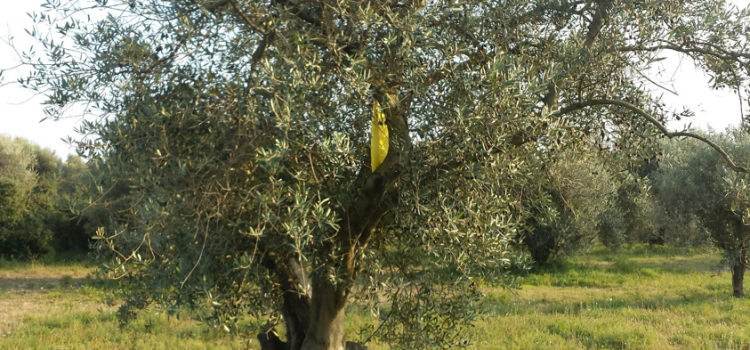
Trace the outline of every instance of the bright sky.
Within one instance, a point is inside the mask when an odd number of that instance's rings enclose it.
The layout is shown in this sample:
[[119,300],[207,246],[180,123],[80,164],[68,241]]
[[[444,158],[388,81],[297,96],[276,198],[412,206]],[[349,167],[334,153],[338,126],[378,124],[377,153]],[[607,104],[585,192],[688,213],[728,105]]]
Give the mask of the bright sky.
[[[60,139],[76,135],[74,129],[81,120],[71,119],[56,121],[49,120],[39,123],[44,117],[42,104],[44,100],[44,96],[35,96],[29,91],[21,88],[15,84],[0,87],[0,134],[24,137],[44,147],[54,150],[58,156],[65,159],[69,153],[75,152]],[[24,1],[6,0],[0,0],[2,7],[0,14],[0,39],[6,42],[10,34],[14,37],[14,43],[21,49],[26,50],[34,43],[23,29],[31,27],[32,21],[26,14],[33,11],[40,12],[43,0],[28,0]],[[0,69],[6,69],[18,65],[19,60],[15,52],[4,42],[0,42]],[[21,72],[21,70],[3,72],[3,83],[14,82]]]
[[[667,76],[659,77],[659,81],[666,81],[674,74],[674,89],[679,93],[678,97],[664,91],[664,103],[680,111],[684,105],[696,112],[696,117],[669,126],[674,129],[681,128],[688,122],[692,122],[693,126],[702,127],[710,125],[715,129],[720,130],[729,125],[737,125],[741,120],[739,97],[729,91],[713,91],[707,87],[707,78],[689,63],[675,56],[663,61]],[[55,151],[59,157],[65,158],[68,153],[75,153],[61,139],[71,136],[76,137],[74,129],[80,122],[80,118],[75,118],[56,121],[49,120],[39,123],[44,117],[42,103],[45,99],[13,84],[0,88],[0,134],[23,137]],[[18,48],[27,50],[33,43],[23,29],[31,27],[32,21],[26,14],[33,11],[40,12],[43,0],[28,0],[24,1],[2,0],[2,11],[0,11],[0,38],[6,40],[11,34]],[[18,59],[12,49],[4,43],[0,43],[0,69],[6,69],[18,65]],[[21,72],[17,70],[4,72],[4,82],[14,82]],[[750,0],[732,0],[736,4],[742,7],[747,6]],[[745,103],[745,113],[750,113]]]

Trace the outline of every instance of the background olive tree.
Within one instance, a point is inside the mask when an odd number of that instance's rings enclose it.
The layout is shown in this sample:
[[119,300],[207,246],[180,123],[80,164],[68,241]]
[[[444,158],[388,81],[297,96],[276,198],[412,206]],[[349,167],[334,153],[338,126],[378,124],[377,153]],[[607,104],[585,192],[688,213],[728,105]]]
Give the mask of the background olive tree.
[[608,150],[605,166],[613,175],[616,188],[611,204],[601,216],[598,226],[600,242],[611,249],[616,249],[621,245],[627,243],[636,243],[690,245],[690,243],[682,243],[678,240],[667,241],[664,235],[664,219],[666,213],[658,200],[653,196],[651,183],[653,175],[660,163],[663,150],[661,143],[649,144],[649,152],[644,156],[637,154],[626,155],[627,150],[618,147]]
[[[111,258],[110,273],[122,281],[127,301],[120,311],[125,320],[153,302],[175,310],[188,305],[213,322],[229,327],[247,313],[263,320],[258,338],[263,349],[340,349],[345,346],[345,306],[352,301],[367,303],[378,316],[372,329],[363,329],[361,340],[379,339],[399,348],[451,347],[475,316],[474,307],[480,294],[474,280],[509,283],[506,269],[518,255],[509,247],[534,213],[525,203],[546,198],[542,191],[521,191],[538,173],[533,162],[549,162],[561,150],[587,149],[593,136],[601,147],[626,146],[635,153],[647,153],[655,135],[691,135],[668,132],[662,125],[673,116],[642,84],[643,76],[665,50],[681,52],[712,76],[713,87],[742,88],[748,79],[747,12],[731,8],[722,1],[685,2],[681,1],[636,2],[609,0],[585,1],[366,1],[227,0],[49,1],[30,32],[44,44],[44,55],[23,54],[21,59],[35,69],[21,84],[47,96],[51,119],[76,110],[92,116],[83,126],[79,150],[101,169],[100,193],[120,192],[111,202],[111,224],[97,236],[101,255]],[[382,106],[390,136],[388,155],[378,169],[370,169],[369,127],[373,101]],[[286,339],[280,339],[273,330],[279,322],[285,325]]]
[[[691,141],[673,142],[666,143],[665,158],[654,177],[654,190],[658,198],[671,214],[664,218],[672,221],[671,230],[680,231],[671,234],[675,236],[685,236],[698,235],[705,230],[709,233],[714,244],[725,251],[725,259],[732,270],[732,283],[735,297],[743,297],[743,280],[747,263],[748,249],[748,219],[747,174],[735,172],[724,163],[719,154],[704,144]],[[729,129],[722,133],[710,131],[705,135],[716,141],[735,159],[750,160],[750,136],[745,132],[738,129]]]
[[563,153],[561,158],[555,162],[547,163],[539,171],[544,175],[534,180],[543,182],[537,185],[546,198],[531,197],[527,205],[532,208],[527,223],[527,227],[521,238],[534,261],[539,264],[545,264],[553,256],[563,257],[594,244],[599,237],[603,218],[614,204],[617,188],[614,177],[595,154],[587,156]]
[[9,258],[37,258],[44,255],[52,256],[56,251],[79,252],[88,251],[89,238],[93,232],[85,230],[81,216],[74,215],[70,210],[77,198],[82,197],[91,181],[88,177],[89,172],[86,166],[79,157],[71,157],[64,163],[54,153],[24,139],[0,135],[0,257]]
[[33,151],[17,140],[4,136],[0,136],[0,202],[0,251],[0,255],[7,256],[16,255],[39,254],[49,248],[50,237],[40,230],[38,225],[27,222],[28,214],[26,199],[36,185],[38,176],[34,169],[36,161]]

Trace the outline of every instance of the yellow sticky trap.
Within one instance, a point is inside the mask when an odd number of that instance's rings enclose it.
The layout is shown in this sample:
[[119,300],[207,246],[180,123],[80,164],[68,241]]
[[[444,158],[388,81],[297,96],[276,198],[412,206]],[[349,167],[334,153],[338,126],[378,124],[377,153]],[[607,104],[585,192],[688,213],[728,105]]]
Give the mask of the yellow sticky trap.
[[375,171],[384,160],[388,152],[389,144],[389,138],[388,129],[386,123],[386,118],[380,107],[378,100],[373,100],[372,126],[371,131],[372,135],[371,142],[371,157],[372,171]]

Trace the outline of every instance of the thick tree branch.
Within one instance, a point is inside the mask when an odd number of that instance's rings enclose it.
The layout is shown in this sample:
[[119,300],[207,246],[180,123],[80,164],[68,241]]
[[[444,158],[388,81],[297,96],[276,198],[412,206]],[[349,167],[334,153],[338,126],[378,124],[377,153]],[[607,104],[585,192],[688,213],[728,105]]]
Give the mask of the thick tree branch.
[[357,261],[361,251],[367,246],[373,235],[377,232],[375,228],[380,219],[387,213],[389,207],[383,204],[386,195],[393,185],[404,173],[411,158],[412,144],[407,121],[405,116],[410,104],[410,97],[405,98],[405,101],[397,101],[395,95],[384,92],[385,88],[375,87],[373,94],[374,99],[378,100],[386,117],[389,134],[389,151],[382,164],[374,172],[366,166],[361,170],[357,196],[349,206],[341,209],[340,214],[341,220],[339,229],[334,238],[338,245],[336,249],[341,256],[342,279],[349,285],[340,285],[337,290],[348,293],[349,288],[354,282],[359,271]]
[[294,258],[284,262],[275,253],[267,252],[261,256],[261,265],[275,273],[282,292],[283,303],[281,312],[284,318],[287,332],[287,342],[281,341],[272,328],[258,335],[262,350],[296,350],[300,348],[305,338],[310,322],[311,298],[309,293],[302,293],[298,287],[307,284],[305,272],[300,264]]
[[[366,245],[372,233],[372,228],[385,212],[385,208],[379,208],[386,192],[397,179],[404,173],[406,166],[410,161],[412,150],[412,144],[407,121],[405,116],[409,107],[411,96],[400,102],[394,96],[380,91],[375,91],[373,95],[380,103],[386,116],[389,133],[389,151],[382,164],[375,170],[365,176],[360,186],[361,190],[355,201],[346,211],[344,218],[344,225],[349,228],[348,239],[353,247]],[[362,170],[368,172],[367,168]]]
[[584,43],[584,48],[589,51],[593,45],[595,40],[599,34],[602,28],[606,24],[607,16],[607,8],[610,6],[607,0],[602,1],[597,1],[598,6],[593,15],[592,20],[588,27],[587,37]]
[[250,76],[254,72],[258,64],[262,58],[265,51],[271,41],[273,41],[275,32],[271,31],[268,33],[263,35],[262,39],[258,45],[251,58],[251,67]]
[[[255,31],[264,35],[264,37],[255,53],[253,55],[253,62],[257,61],[256,56],[260,57],[270,41],[274,39],[274,30],[267,31],[257,26],[241,8],[237,0],[227,0],[240,18]],[[314,11],[300,9],[298,5],[287,6],[288,11],[303,21],[315,27],[322,28],[322,20],[314,14]],[[356,53],[363,45],[359,42],[349,42],[337,41],[336,44],[343,47],[343,51],[350,55]],[[314,38],[309,40],[318,47],[326,47],[330,46],[330,42],[322,38]],[[283,6],[288,5],[288,1],[282,0],[277,3]]]
[[[259,43],[251,58],[251,67],[249,77],[253,73],[270,43],[274,40],[275,34],[274,29],[264,30],[258,27],[240,7],[236,0],[227,0],[240,18],[251,28],[258,33],[262,34],[262,38]],[[249,81],[247,86],[250,86]]]
[[626,108],[639,115],[658,128],[661,133],[670,138],[679,137],[686,137],[695,139],[705,143],[717,151],[732,169],[738,172],[750,173],[750,170],[736,164],[725,150],[715,143],[707,138],[697,134],[685,131],[681,132],[670,132],[662,123],[649,113],[634,105],[625,101],[605,99],[596,99],[575,103],[565,107],[553,114],[558,115],[562,115],[588,107],[603,105],[613,105]]
[[304,9],[296,4],[290,4],[290,1],[286,0],[279,0],[277,3],[283,6],[287,6],[291,13],[296,16],[300,19],[309,24],[315,27],[321,27],[323,23],[319,16],[315,12],[312,8]]

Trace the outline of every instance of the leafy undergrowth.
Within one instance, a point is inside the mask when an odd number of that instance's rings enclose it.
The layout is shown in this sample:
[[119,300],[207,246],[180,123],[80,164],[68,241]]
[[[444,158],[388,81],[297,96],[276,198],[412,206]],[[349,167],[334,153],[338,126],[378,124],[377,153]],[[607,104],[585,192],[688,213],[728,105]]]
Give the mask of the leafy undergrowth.
[[[613,252],[599,247],[568,261],[553,263],[521,278],[522,289],[514,292],[484,285],[487,298],[482,302],[483,311],[467,349],[750,349],[750,334],[746,325],[750,323],[750,299],[731,298],[731,280],[728,272],[717,270],[721,252],[708,249],[688,249],[636,246]],[[241,330],[230,334],[188,319],[169,318],[152,310],[121,330],[115,316],[115,310],[101,303],[107,296],[107,285],[87,277],[89,270],[82,263],[49,265],[0,264],[0,349],[257,349],[258,345],[253,336]],[[371,321],[367,312],[352,307],[347,322],[351,336]],[[370,343],[372,350],[387,349],[384,345]]]

